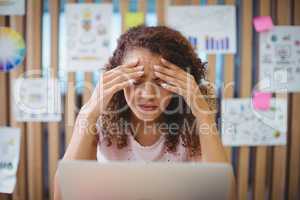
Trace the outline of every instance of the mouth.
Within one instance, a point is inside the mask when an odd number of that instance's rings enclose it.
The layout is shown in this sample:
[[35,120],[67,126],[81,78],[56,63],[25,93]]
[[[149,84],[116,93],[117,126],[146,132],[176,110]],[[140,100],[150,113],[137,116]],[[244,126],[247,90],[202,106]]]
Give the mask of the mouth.
[[153,111],[157,109],[159,107],[155,105],[141,104],[139,105],[138,105],[142,110],[147,111]]

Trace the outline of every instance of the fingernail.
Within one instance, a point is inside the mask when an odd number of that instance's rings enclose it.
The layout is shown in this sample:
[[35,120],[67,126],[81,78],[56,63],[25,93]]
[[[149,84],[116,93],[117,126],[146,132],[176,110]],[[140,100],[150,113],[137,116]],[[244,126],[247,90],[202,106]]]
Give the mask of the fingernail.
[[167,87],[167,84],[166,83],[162,83],[161,86],[163,87]]
[[132,86],[135,82],[135,80],[134,79],[130,79],[129,82]]
[[160,67],[158,65],[154,65],[154,69],[158,70],[157,69]]
[[144,67],[145,66],[142,65],[138,66],[138,69],[144,69]]
[[144,74],[144,71],[140,71],[136,73],[138,73],[138,75],[140,75]]

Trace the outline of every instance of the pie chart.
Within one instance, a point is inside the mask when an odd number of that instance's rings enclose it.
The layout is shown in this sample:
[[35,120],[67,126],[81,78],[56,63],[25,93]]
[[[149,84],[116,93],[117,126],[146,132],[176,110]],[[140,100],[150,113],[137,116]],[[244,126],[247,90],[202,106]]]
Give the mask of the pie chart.
[[0,27],[0,72],[7,72],[17,67],[23,62],[25,54],[25,43],[23,38],[21,34],[10,28],[6,27]]

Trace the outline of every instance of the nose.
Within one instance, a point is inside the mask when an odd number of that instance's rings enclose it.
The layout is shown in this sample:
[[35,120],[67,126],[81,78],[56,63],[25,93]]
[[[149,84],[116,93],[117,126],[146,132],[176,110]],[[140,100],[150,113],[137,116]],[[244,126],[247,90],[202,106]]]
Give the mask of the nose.
[[155,84],[149,81],[147,81],[143,84],[144,86],[139,89],[141,89],[140,93],[141,91],[141,97],[145,99],[154,99],[156,96],[156,92],[157,88],[156,88]]

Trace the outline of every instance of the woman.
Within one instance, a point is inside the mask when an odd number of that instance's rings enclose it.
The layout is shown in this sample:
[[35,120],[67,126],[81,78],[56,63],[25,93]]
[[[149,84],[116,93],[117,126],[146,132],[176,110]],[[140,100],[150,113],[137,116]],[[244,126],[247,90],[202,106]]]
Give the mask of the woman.
[[[227,162],[226,155],[219,136],[214,118],[216,109],[215,100],[213,94],[207,85],[203,83],[206,71],[204,65],[197,56],[187,39],[177,31],[164,26],[152,27],[139,26],[129,30],[120,37],[118,44],[103,73],[97,86],[88,102],[82,107],[77,117],[72,137],[63,159],[71,159],[97,160],[102,163],[111,160],[186,162],[192,161],[199,162],[203,161],[210,162]],[[55,184],[56,191],[55,196],[59,199],[58,183],[56,179]]]

